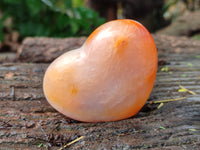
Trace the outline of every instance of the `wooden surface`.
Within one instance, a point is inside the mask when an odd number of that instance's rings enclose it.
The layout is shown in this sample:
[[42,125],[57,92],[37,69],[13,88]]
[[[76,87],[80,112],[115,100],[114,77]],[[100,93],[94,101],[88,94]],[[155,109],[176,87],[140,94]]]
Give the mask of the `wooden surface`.
[[[67,149],[138,149],[152,148],[156,150],[163,149],[172,149],[176,150],[181,149],[199,149],[200,145],[200,42],[191,40],[186,38],[181,38],[153,35],[158,48],[159,58],[159,67],[156,82],[152,94],[144,107],[136,116],[122,121],[101,123],[84,123],[75,121],[63,116],[52,108],[47,102],[44,97],[42,89],[42,81],[45,70],[49,64],[19,63],[15,64],[9,63],[0,64],[0,149],[46,149],[47,146],[50,149],[58,149],[76,139],[83,136],[83,138],[75,143],[67,147]],[[163,103],[164,105],[158,109],[159,103],[155,105],[152,101],[180,98],[181,97],[186,97],[178,101]],[[180,85],[191,91],[196,93],[196,95],[191,94],[191,92],[179,92]]]

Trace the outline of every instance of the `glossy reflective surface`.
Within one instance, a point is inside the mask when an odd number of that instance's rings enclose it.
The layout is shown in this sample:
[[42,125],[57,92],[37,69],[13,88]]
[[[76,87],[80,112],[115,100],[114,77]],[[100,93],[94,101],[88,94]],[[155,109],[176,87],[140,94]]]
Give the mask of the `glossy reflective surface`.
[[74,119],[87,122],[110,121],[114,121],[130,117],[137,113],[145,103],[151,93],[155,80],[157,68],[157,52],[155,44],[149,32],[140,24],[131,20],[123,19],[109,22],[99,27],[89,36],[84,45],[80,48],[66,53],[59,57],[50,65],[45,74],[43,87],[45,95],[51,105],[56,109],[67,116]]

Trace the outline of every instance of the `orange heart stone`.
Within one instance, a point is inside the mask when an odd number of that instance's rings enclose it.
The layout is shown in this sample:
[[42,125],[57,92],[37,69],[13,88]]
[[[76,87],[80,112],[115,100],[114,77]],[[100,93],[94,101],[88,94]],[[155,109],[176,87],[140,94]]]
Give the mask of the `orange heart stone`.
[[90,122],[115,121],[128,118],[134,115],[143,107],[151,92],[155,81],[157,69],[157,51],[156,46],[152,37],[145,27],[136,21],[125,19],[121,19],[108,22],[99,27],[90,35],[81,48],[67,52],[56,59],[48,68],[44,76],[43,87],[45,95],[48,101],[56,110],[69,117],[79,121]]

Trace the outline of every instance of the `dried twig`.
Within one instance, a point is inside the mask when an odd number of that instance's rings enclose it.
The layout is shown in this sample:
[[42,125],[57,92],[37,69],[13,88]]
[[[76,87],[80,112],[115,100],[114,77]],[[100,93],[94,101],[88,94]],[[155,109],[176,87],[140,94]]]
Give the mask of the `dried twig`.
[[185,90],[187,92],[193,95],[196,95],[196,93],[192,91],[187,89],[181,85],[179,85],[180,88]]
[[13,85],[11,88],[11,96],[13,101],[15,101],[15,87]]
[[84,138],[84,136],[82,136],[78,138],[65,145],[58,150],[62,150],[63,148],[67,148],[66,147],[71,145],[80,140]]
[[157,108],[158,109],[159,109],[164,105],[163,101],[162,104],[161,102]]
[[181,97],[172,99],[160,100],[156,101],[152,101],[150,102],[156,104],[159,103],[163,103],[176,101],[185,99],[187,97]]

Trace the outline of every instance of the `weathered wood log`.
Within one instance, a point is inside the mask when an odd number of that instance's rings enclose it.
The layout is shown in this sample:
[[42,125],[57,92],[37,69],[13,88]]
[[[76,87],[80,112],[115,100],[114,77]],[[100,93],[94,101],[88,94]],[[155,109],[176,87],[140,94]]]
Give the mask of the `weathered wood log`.
[[[84,37],[80,38],[69,38],[63,39],[43,38],[28,38],[24,40],[21,47],[18,52],[18,57],[20,61],[25,62],[50,62],[65,52],[80,47],[86,39],[87,38]],[[170,49],[174,51],[175,48],[176,53],[182,53],[182,48],[185,52],[185,48],[189,47],[189,51],[186,51],[186,53],[191,52],[190,50],[191,48],[190,47],[192,46],[192,51],[196,50],[195,51],[199,49],[200,45],[200,43],[196,41],[189,39],[185,37],[181,37],[177,38],[172,36],[158,35],[153,35],[155,41],[158,48],[164,50],[164,53],[166,53],[170,54],[171,53]],[[162,52],[163,54],[163,51],[159,51]]]
[[182,16],[178,17],[172,24],[163,29],[160,30],[156,33],[163,34],[164,34],[176,36],[191,36],[195,34],[195,33],[199,33],[200,29],[200,11],[195,11],[193,12],[187,12]]
[[[191,40],[187,38],[177,38],[165,36],[154,36],[158,47],[160,62],[163,66],[159,66],[156,82],[152,93],[144,108],[135,116],[121,121],[100,123],[88,123],[78,122],[68,118],[59,113],[50,106],[45,99],[42,90],[42,81],[44,73],[48,64],[37,64],[31,63],[27,64],[0,64],[0,70],[0,145],[1,149],[36,149],[48,147],[51,149],[57,149],[74,140],[83,136],[83,138],[72,145],[68,146],[71,149],[143,149],[147,148],[158,149],[198,149],[200,146],[200,60],[200,52],[199,50],[200,42]],[[175,98],[183,98],[176,101],[164,103],[160,105],[160,101],[157,105],[155,101],[166,99],[173,99]],[[191,91],[183,90],[180,92],[180,85]],[[196,95],[192,94],[193,91]]]
[[85,37],[75,38],[58,39],[54,38],[40,38],[36,37],[38,38],[26,38],[23,42],[21,47],[19,48],[18,53],[18,59],[23,62],[50,62],[65,52],[69,51],[70,50],[78,48],[82,45],[86,38]]

